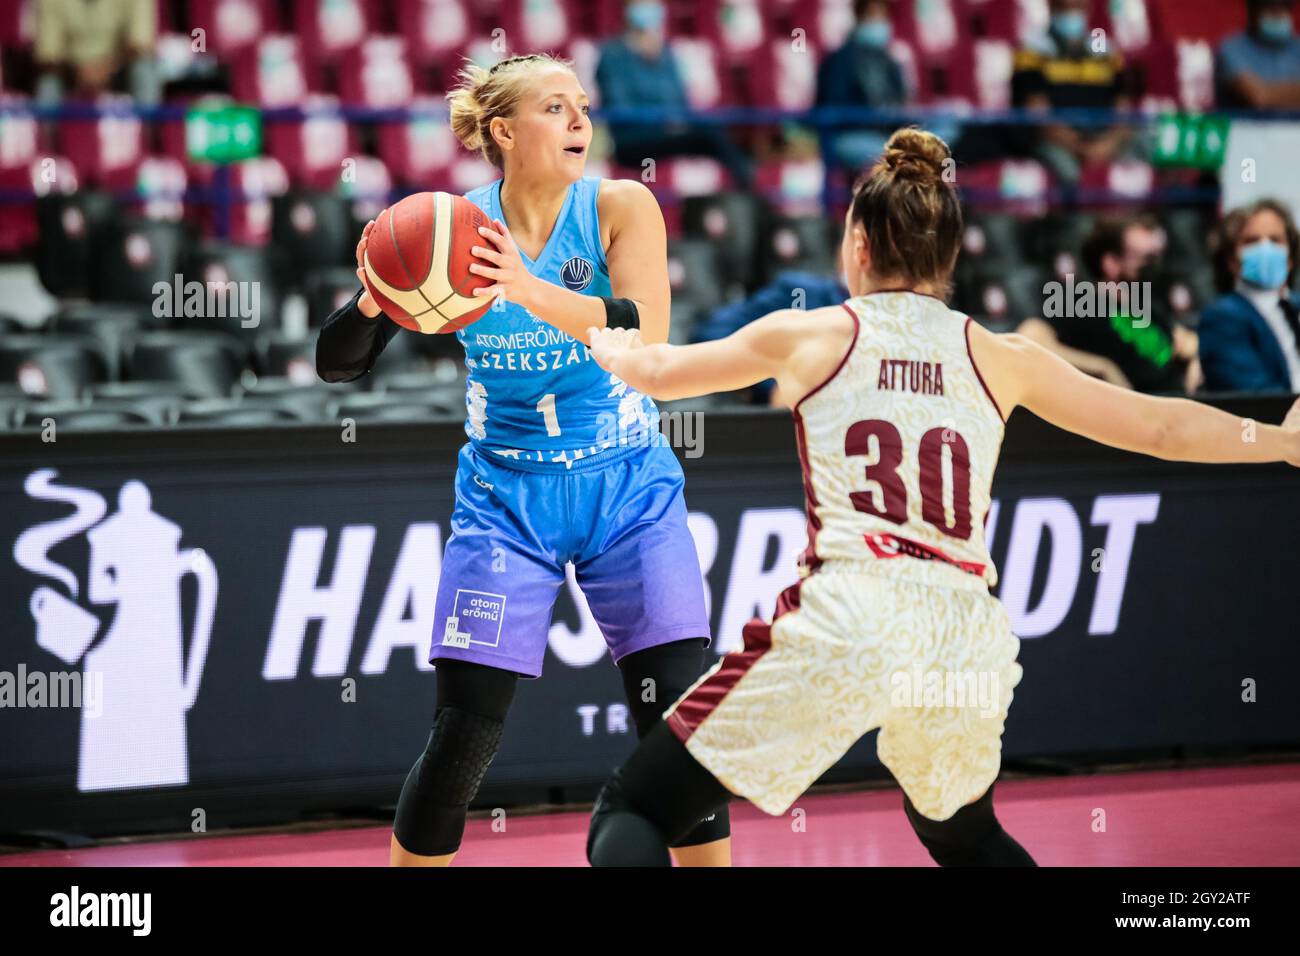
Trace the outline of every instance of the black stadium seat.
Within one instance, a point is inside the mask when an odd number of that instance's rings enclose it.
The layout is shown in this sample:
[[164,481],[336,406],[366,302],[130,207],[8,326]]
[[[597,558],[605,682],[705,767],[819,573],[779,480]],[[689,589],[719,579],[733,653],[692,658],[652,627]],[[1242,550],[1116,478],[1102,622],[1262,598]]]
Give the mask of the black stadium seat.
[[[354,231],[347,199],[330,193],[297,190],[275,198],[272,205],[272,246],[279,254],[282,260],[275,263],[282,286],[289,287],[303,284],[308,273],[315,269],[342,266],[354,260],[354,252],[360,231]],[[354,289],[357,284],[354,273],[351,278]]]
[[685,198],[682,205],[683,228],[687,236],[705,239],[716,244],[724,282],[741,285],[745,290],[752,290],[761,282],[762,260],[760,243],[768,208],[758,197],[745,193],[731,192]]
[[103,254],[106,229],[115,212],[112,196],[104,191],[81,190],[69,194],[53,192],[37,199],[35,203],[38,226],[38,237],[34,261],[39,279],[46,290],[56,297],[90,297],[94,292],[97,279],[95,265]]
[[188,239],[185,227],[176,223],[148,220],[135,217],[125,217],[108,224],[103,231],[104,240],[96,245],[95,251],[98,267],[91,298],[100,301],[137,304],[152,307],[158,295],[154,287],[161,282],[171,287],[185,260]]
[[[205,294],[204,313],[200,316],[180,316],[175,321],[175,328],[224,331],[250,343],[260,334],[280,330],[280,296],[271,263],[265,250],[212,241],[199,244],[187,261],[185,280],[203,284]],[[251,315],[254,305],[258,314]]]
[[354,267],[335,266],[327,268],[320,268],[309,271],[303,280],[303,287],[308,307],[308,321],[310,326],[317,327],[334,311],[348,301],[360,286]]
[[258,426],[299,422],[301,417],[288,408],[269,403],[246,402],[239,398],[212,398],[188,402],[181,408],[179,419],[182,423],[196,423]]
[[53,420],[56,430],[67,429],[80,431],[93,430],[111,430],[123,428],[157,427],[158,423],[142,411],[128,407],[102,406],[98,403],[93,404],[61,402],[29,403],[18,410],[17,427],[27,429],[42,429],[47,419]]
[[104,355],[95,341],[84,336],[27,335],[0,336],[0,381],[16,384],[26,394],[63,399],[76,399],[90,383],[106,381],[107,365]]
[[683,238],[668,242],[667,260],[669,280],[674,304],[681,300],[689,301],[694,309],[701,311],[710,310],[720,305],[725,300],[725,286],[717,247],[711,240],[700,238]]
[[840,230],[838,223],[833,228],[823,216],[785,216],[775,220],[767,234],[765,245],[769,279],[779,271],[796,270],[832,274],[836,272],[838,252],[832,233],[838,234]]
[[315,337],[294,336],[283,332],[268,332],[257,337],[253,347],[254,367],[259,375],[289,378],[299,384],[314,384],[319,382],[315,369]]
[[143,331],[160,328],[162,320],[157,319],[148,307],[107,303],[76,303],[64,306],[49,319],[48,328],[52,333],[84,335],[97,341],[102,348],[106,359],[110,381],[121,378],[121,359],[131,341]]
[[227,397],[239,379],[245,363],[246,351],[236,339],[218,332],[181,331],[147,333],[137,338],[128,356],[126,370],[131,380],[172,382],[182,387],[188,394],[206,397]]

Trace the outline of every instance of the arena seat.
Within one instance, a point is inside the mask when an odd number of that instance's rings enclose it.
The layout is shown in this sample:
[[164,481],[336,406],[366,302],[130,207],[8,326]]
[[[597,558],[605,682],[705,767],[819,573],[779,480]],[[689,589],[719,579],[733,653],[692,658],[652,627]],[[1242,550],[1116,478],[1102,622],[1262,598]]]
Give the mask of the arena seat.
[[122,358],[133,338],[142,332],[161,328],[167,320],[156,317],[148,307],[105,303],[70,303],[64,305],[49,318],[47,330],[57,335],[76,335],[95,340],[102,350],[109,380],[121,379]]
[[245,401],[241,398],[222,398],[198,399],[187,402],[180,409],[178,422],[192,424],[261,426],[297,422],[303,419],[291,408],[280,404]]
[[189,241],[185,227],[177,223],[147,220],[136,217],[122,217],[109,222],[102,232],[103,240],[97,244],[98,269],[93,286],[93,298],[103,301],[144,304],[154,301],[156,283],[164,283],[171,287],[185,259]]
[[[186,280],[205,284],[205,314],[201,316],[183,315],[173,317],[175,327],[180,328],[221,330],[250,343],[257,334],[279,328],[281,297],[270,252],[262,249],[206,240],[193,250],[186,264]],[[255,306],[258,315],[251,314]]]
[[187,394],[205,397],[225,397],[230,395],[245,364],[246,351],[237,339],[219,332],[203,331],[169,331],[143,334],[135,340],[127,357],[126,370],[131,381],[171,382],[183,387]]
[[148,428],[157,427],[161,424],[143,411],[129,407],[98,403],[90,405],[79,402],[42,402],[26,404],[17,409],[14,426],[23,429],[43,429],[47,419],[53,421],[56,431],[64,429],[75,431],[106,430],[116,430],[124,428]]
[[760,241],[767,212],[763,203],[754,196],[737,192],[725,192],[690,197],[684,200],[682,213],[684,233],[689,236],[707,239],[717,245],[723,279],[751,290],[756,284],[762,268]]
[[407,40],[401,36],[369,36],[356,46],[342,54],[339,70],[339,93],[342,103],[375,108],[398,108],[408,106],[415,92],[415,80],[407,55]]
[[0,337],[0,381],[16,384],[27,395],[63,399],[77,399],[88,384],[107,380],[108,365],[101,349],[94,340],[83,336],[63,336],[31,334]]
[[442,401],[421,396],[415,393],[357,392],[342,395],[327,404],[326,415],[333,420],[348,418],[359,420],[406,420],[410,418],[419,419],[448,416],[463,416],[465,412],[462,389],[459,402]]
[[398,30],[409,42],[413,62],[421,67],[449,59],[470,40],[472,19],[464,0],[398,0],[396,14]]
[[347,302],[356,292],[360,284],[354,265],[350,267],[340,266],[316,269],[308,272],[303,283],[303,291],[307,301],[309,326],[318,326],[328,315]]
[[771,222],[763,235],[768,279],[779,271],[794,270],[833,274],[837,271],[837,242],[840,229],[838,224],[832,224],[824,216],[782,216]]
[[451,167],[462,155],[462,150],[444,115],[445,105],[438,96],[418,96],[409,104],[412,109],[427,110],[427,115],[414,116],[404,122],[377,123],[377,140],[378,154],[397,181],[422,188],[434,188],[448,179]]
[[[139,117],[124,112],[87,119],[65,119],[59,122],[59,137],[61,152],[69,158],[85,183],[109,186],[115,182],[120,183],[138,164],[145,153],[144,123]],[[101,108],[129,111],[134,105],[130,97],[118,94],[103,94],[94,103]]]
[[697,237],[685,237],[668,241],[667,264],[670,287],[674,302],[680,298],[692,304],[695,309],[708,310],[721,305],[725,297],[724,283],[719,262],[718,247],[709,239]]
[[342,197],[316,191],[294,190],[272,200],[272,219],[271,246],[280,254],[276,269],[285,288],[296,285],[312,270],[337,266],[353,261],[353,253],[360,231],[354,231],[346,202]]
[[284,332],[268,332],[256,337],[253,349],[253,368],[260,376],[282,378],[300,386],[315,385],[319,381],[315,369],[315,340],[311,337],[294,336]]
[[39,230],[33,261],[42,286],[56,297],[90,297],[96,283],[96,261],[104,252],[102,243],[106,229],[116,211],[112,196],[105,192],[94,190],[81,190],[71,193],[51,193],[35,199],[35,212]]
[[224,59],[236,54],[253,45],[262,36],[273,31],[276,26],[274,0],[188,0],[189,19],[193,27],[204,29],[207,49]]

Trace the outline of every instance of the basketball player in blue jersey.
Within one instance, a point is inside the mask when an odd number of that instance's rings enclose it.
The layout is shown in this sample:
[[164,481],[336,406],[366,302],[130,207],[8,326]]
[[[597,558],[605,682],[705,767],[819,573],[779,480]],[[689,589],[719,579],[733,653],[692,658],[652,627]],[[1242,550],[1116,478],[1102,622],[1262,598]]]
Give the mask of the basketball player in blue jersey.
[[[496,300],[485,316],[456,333],[467,353],[466,442],[459,455],[454,509],[438,587],[430,661],[436,662],[437,701],[432,731],[400,794],[390,848],[392,865],[447,865],[460,846],[468,808],[497,749],[518,677],[540,677],[554,602],[569,562],[622,676],[638,736],[645,734],[704,670],[709,631],[700,566],[687,524],[681,467],[659,433],[654,402],[596,365],[584,343],[588,327],[637,328],[647,342],[667,341],[670,302],[663,217],[652,194],[639,182],[583,178],[592,131],[586,96],[568,65],[543,54],[509,58],[489,70],[470,66],[449,98],[452,128],[463,143],[502,170],[501,179],[467,194],[490,218],[470,269],[493,281],[482,293]],[[397,330],[364,290],[323,324],[318,345],[318,373],[328,381],[347,381],[365,373]],[[729,821],[724,807],[673,845],[681,865],[730,865]],[[369,225],[356,250],[363,263]]]

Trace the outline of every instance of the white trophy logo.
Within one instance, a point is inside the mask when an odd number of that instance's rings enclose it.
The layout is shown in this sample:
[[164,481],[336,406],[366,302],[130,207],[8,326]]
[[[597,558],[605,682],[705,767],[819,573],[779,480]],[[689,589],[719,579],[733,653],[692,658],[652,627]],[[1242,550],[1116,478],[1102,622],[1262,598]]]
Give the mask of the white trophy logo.
[[[119,491],[117,512],[105,518],[107,502],[95,491],[53,484],[58,472],[44,468],[29,475],[23,487],[31,498],[75,505],[74,514],[27,529],[15,542],[14,558],[21,567],[62,584],[69,595],[44,584],[33,592],[30,604],[39,646],[68,663],[101,677],[104,689],[102,715],[82,711],[77,790],[90,791],[188,784],[186,714],[196,701],[206,660],[217,595],[217,569],[202,549],[180,550],[181,527],[152,511],[151,495],[142,481],[128,480]],[[48,557],[49,549],[85,531],[89,549],[86,597],[90,604],[117,605],[106,634],[99,636],[100,619],[75,602],[79,592],[77,575]],[[188,573],[198,580],[196,608],[186,660],[182,621],[181,580]]]

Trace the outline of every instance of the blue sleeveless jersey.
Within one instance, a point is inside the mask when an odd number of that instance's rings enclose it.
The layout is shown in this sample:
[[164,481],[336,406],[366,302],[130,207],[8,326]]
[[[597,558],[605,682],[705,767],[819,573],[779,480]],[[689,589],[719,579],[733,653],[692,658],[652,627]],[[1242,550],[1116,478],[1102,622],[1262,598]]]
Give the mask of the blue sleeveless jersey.
[[[620,445],[647,445],[659,437],[657,412],[651,398],[635,391],[594,363],[585,344],[543,321],[516,303],[498,301],[484,316],[456,333],[465,350],[468,373],[466,433],[477,449],[495,458],[554,465],[558,469]],[[546,245],[535,261],[521,251],[522,259],[533,275],[586,296],[612,296],[596,208],[600,178],[586,177],[572,184]],[[491,218],[505,222],[500,201],[500,179],[465,195]]]

